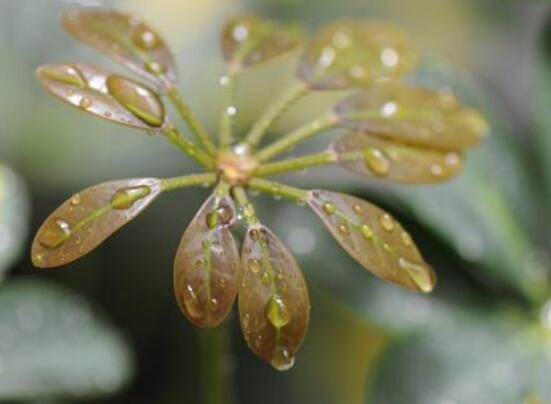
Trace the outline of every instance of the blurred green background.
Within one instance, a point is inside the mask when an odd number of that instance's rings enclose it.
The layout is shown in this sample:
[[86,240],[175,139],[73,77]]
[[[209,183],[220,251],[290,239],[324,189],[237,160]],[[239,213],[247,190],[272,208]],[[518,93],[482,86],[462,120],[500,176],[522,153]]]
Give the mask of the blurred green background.
[[[280,374],[247,351],[234,313],[231,317],[231,356],[219,358],[232,374],[233,403],[406,404],[524,404],[551,403],[551,17],[551,4],[545,1],[481,0],[207,0],[138,0],[114,1],[4,0],[0,1],[0,383],[0,401],[39,403],[87,402],[100,403],[200,403],[203,392],[197,331],[183,318],[173,297],[172,262],[181,234],[208,191],[190,189],[162,197],[151,209],[89,256],[62,269],[45,272],[32,269],[29,258],[30,237],[45,217],[73,192],[106,180],[139,177],[166,177],[186,173],[198,168],[161,140],[79,114],[50,98],[34,79],[34,69],[41,64],[75,60],[112,66],[107,60],[69,38],[57,24],[61,10],[69,4],[112,6],[140,13],[163,33],[175,52],[180,69],[181,88],[195,111],[212,131],[216,128],[220,106],[216,77],[224,70],[217,39],[224,20],[244,10],[283,20],[298,21],[311,30],[331,19],[351,16],[396,22],[412,37],[423,55],[423,66],[411,79],[429,86],[450,86],[462,100],[483,110],[491,122],[492,135],[482,147],[469,155],[464,173],[446,185],[407,187],[365,181],[334,169],[317,169],[287,177],[294,184],[335,189],[374,200],[395,214],[411,232],[441,280],[434,294],[422,296],[385,285],[363,270],[341,251],[314,216],[295,206],[260,196],[254,199],[264,220],[298,256],[312,293],[312,323],[293,370]],[[289,77],[294,62],[278,60],[252,69],[238,91],[239,127],[244,131]],[[318,96],[304,99],[277,126],[274,135],[301,124],[326,100]],[[317,150],[328,141],[323,137],[304,148]]]

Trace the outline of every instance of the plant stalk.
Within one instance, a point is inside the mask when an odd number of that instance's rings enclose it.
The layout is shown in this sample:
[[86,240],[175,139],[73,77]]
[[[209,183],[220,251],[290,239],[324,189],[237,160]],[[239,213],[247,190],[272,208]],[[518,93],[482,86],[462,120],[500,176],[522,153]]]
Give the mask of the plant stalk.
[[319,117],[313,121],[295,130],[269,145],[257,153],[256,158],[261,162],[267,161],[280,154],[286,151],[316,134],[333,127],[336,125],[338,119],[334,113],[330,112]]
[[212,156],[216,154],[216,149],[205,128],[197,118],[191,111],[187,104],[184,101],[178,89],[174,86],[168,89],[167,94],[170,99],[173,103],[195,137],[204,148],[207,153]]
[[319,153],[302,156],[302,157],[284,160],[271,163],[261,164],[255,172],[255,176],[263,177],[276,175],[292,171],[297,171],[320,165],[330,164],[336,162],[337,160],[335,153],[328,151]]
[[202,174],[195,174],[164,179],[161,182],[161,187],[163,192],[167,192],[176,189],[193,186],[198,186],[211,185],[215,183],[217,179],[216,175],[213,173],[204,173]]
[[201,387],[202,399],[203,404],[234,404],[233,397],[232,364],[229,321],[225,321],[216,328],[202,329],[198,329],[200,362]]
[[265,111],[258,121],[253,126],[245,138],[245,142],[249,144],[253,148],[260,143],[267,130],[284,112],[290,106],[309,91],[307,84],[299,80],[280,94]]
[[266,180],[261,178],[253,178],[248,182],[248,187],[251,189],[270,194],[274,196],[280,196],[298,203],[303,203],[307,200],[309,196],[309,192],[301,189],[289,186],[273,181]]
[[219,126],[219,144],[221,148],[227,147],[232,141],[232,135],[234,116],[236,110],[230,110],[235,107],[235,94],[237,75],[228,69],[228,72],[220,78],[220,84],[224,90],[223,95],[224,101]]
[[214,164],[212,158],[208,155],[201,149],[194,144],[189,140],[174,126],[170,125],[164,132],[169,141],[174,144],[184,152],[204,167],[208,169],[212,169]]

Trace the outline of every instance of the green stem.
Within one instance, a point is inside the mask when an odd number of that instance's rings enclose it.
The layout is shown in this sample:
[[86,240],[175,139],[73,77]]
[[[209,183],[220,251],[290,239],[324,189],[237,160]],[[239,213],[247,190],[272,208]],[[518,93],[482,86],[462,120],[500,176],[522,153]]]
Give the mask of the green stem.
[[281,196],[293,201],[301,203],[305,202],[309,196],[309,192],[301,189],[284,185],[280,183],[259,178],[253,178],[248,182],[248,187],[251,189],[270,194],[276,196]]
[[182,134],[181,134],[177,128],[170,124],[165,131],[165,135],[168,139],[185,153],[195,160],[204,167],[208,169],[212,169],[214,164],[212,158],[203,151],[189,140]]
[[295,130],[279,139],[257,153],[256,157],[260,162],[267,161],[318,133],[335,126],[338,120],[338,119],[334,113],[330,112],[319,117],[313,121]]
[[167,94],[170,99],[173,103],[188,126],[191,131],[202,146],[205,148],[206,152],[212,156],[216,154],[216,149],[206,130],[201,123],[191,111],[183,99],[178,89],[174,86],[168,89]]
[[213,173],[205,173],[203,174],[195,174],[165,179],[161,180],[161,187],[163,192],[171,191],[175,189],[192,186],[198,186],[211,185],[215,183],[217,179],[216,175]]
[[255,176],[263,177],[275,175],[292,171],[296,171],[316,166],[334,163],[337,161],[336,156],[333,152],[327,151],[319,153],[307,155],[297,158],[278,161],[273,163],[261,164],[254,173]]
[[232,141],[233,118],[235,113],[236,112],[229,109],[235,108],[235,92],[237,77],[238,76],[229,69],[228,72],[220,78],[220,84],[224,90],[223,95],[224,101],[219,126],[219,145],[223,148],[228,146]]
[[290,106],[309,91],[307,84],[301,81],[298,81],[281,93],[271,104],[265,111],[254,125],[246,136],[245,141],[253,147],[259,144],[267,130],[285,111]]
[[254,207],[249,201],[245,190],[241,187],[235,187],[233,190],[233,195],[235,199],[240,206],[243,211],[243,214],[247,223],[249,226],[254,225],[259,223]]
[[229,321],[226,321],[214,329],[199,329],[199,345],[202,400],[203,404],[232,404],[233,400],[232,377],[230,364],[231,360],[230,337]]

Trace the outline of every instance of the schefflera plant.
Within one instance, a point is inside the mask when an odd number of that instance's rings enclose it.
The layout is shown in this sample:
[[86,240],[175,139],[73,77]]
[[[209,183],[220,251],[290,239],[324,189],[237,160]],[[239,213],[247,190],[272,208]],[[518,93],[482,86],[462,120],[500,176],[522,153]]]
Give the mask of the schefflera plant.
[[[144,178],[106,182],[76,193],[54,211],[38,231],[32,247],[32,261],[36,267],[49,268],[68,264],[93,250],[111,234],[136,217],[162,193],[189,186],[210,186],[214,189],[184,233],[177,252],[174,267],[174,284],[177,301],[184,315],[198,327],[216,327],[224,321],[237,297],[243,335],[251,350],[278,370],[290,369],[307,330],[310,306],[306,282],[299,266],[284,244],[259,220],[247,192],[260,191],[308,206],[323,222],[335,239],[359,264],[383,280],[414,291],[429,293],[435,286],[435,274],[419,252],[408,232],[389,214],[370,203],[353,196],[322,190],[303,190],[265,179],[270,176],[320,165],[335,164],[365,177],[415,184],[443,181],[459,173],[465,151],[481,142],[487,131],[487,123],[477,111],[460,105],[450,90],[432,90],[408,84],[399,80],[416,67],[417,56],[407,38],[397,29],[385,24],[346,20],[327,25],[308,41],[296,27],[289,27],[248,14],[229,21],[223,30],[221,44],[227,69],[219,79],[225,98],[216,142],[187,106],[177,87],[175,59],[158,33],[137,16],[104,9],[70,9],[63,16],[63,26],[73,36],[127,67],[147,83],[102,68],[73,63],[40,66],[36,74],[45,88],[57,98],[85,112],[165,138],[202,166],[206,172],[166,179]],[[246,134],[234,134],[233,122],[238,109],[234,102],[235,87],[240,76],[255,65],[294,51],[301,51],[295,82],[281,92]],[[353,90],[347,97],[314,120],[271,142],[263,142],[267,130],[296,100],[314,91]],[[279,155],[331,127],[344,129],[326,150],[313,154],[273,161]],[[163,103],[165,95],[174,104],[194,138],[187,137],[172,122]],[[244,225],[245,235],[240,249],[233,230]]]

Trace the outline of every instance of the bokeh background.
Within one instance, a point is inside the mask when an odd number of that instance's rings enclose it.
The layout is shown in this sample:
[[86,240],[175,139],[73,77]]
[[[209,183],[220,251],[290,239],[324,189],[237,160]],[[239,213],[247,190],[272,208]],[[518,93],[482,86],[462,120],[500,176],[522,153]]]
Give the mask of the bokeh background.
[[[410,80],[432,86],[450,86],[464,102],[483,109],[491,123],[492,135],[482,147],[469,155],[464,173],[446,185],[398,187],[375,181],[368,182],[335,169],[318,169],[287,176],[290,182],[306,187],[327,187],[374,200],[400,218],[440,277],[436,292],[425,297],[385,285],[359,267],[341,251],[314,216],[286,202],[258,196],[254,199],[265,221],[296,254],[306,274],[312,298],[312,323],[293,370],[278,373],[247,351],[234,314],[230,317],[231,345],[229,354],[209,361],[225,367],[232,376],[227,403],[320,404],[524,404],[551,403],[551,34],[551,4],[545,1],[513,0],[146,0],[82,1],[77,4],[112,6],[141,13],[166,36],[179,62],[181,87],[192,107],[212,131],[217,127],[220,97],[216,83],[223,66],[217,42],[223,21],[245,10],[285,21],[298,21],[311,30],[332,19],[351,16],[396,22],[412,37],[423,57],[423,66]],[[0,310],[0,401],[32,403],[201,403],[211,387],[202,380],[201,335],[181,316],[172,293],[172,261],[182,232],[208,191],[194,188],[164,196],[144,214],[87,257],[64,268],[46,272],[33,269],[29,259],[29,241],[43,219],[73,192],[106,180],[148,176],[167,177],[196,170],[194,165],[163,141],[80,114],[51,99],[33,78],[36,65],[76,60],[119,68],[65,35],[57,23],[62,9],[70,3],[58,0],[0,0]],[[264,64],[249,71],[238,93],[238,127],[243,131],[292,74],[293,58]],[[275,127],[274,137],[302,123],[328,100],[317,96],[304,99]],[[320,149],[328,138],[307,144],[303,150]]]

